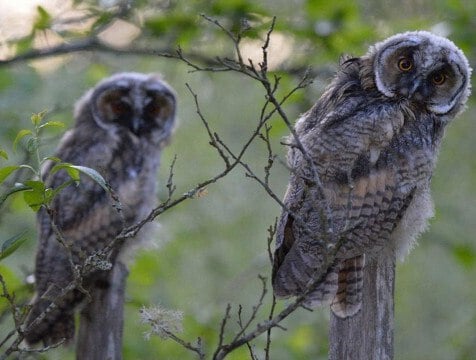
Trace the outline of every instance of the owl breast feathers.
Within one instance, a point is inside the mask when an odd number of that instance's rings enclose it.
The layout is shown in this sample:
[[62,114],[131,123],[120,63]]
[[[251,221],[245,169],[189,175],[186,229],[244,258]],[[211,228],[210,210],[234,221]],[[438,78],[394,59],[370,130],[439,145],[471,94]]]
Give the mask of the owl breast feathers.
[[[419,31],[395,35],[371,47],[365,57],[344,59],[334,79],[317,103],[296,122],[295,131],[297,138],[289,136],[290,149],[288,155],[291,176],[284,200],[284,208],[278,224],[273,273],[274,293],[281,298],[307,294],[306,303],[310,306],[327,303],[338,317],[346,317],[357,313],[361,306],[363,280],[362,271],[366,256],[376,256],[384,250],[396,251],[400,255],[407,253],[418,234],[425,229],[427,220],[432,214],[432,203],[429,192],[430,180],[445,127],[464,107],[470,92],[470,69],[466,57],[451,41],[427,32]],[[325,264],[330,264],[324,274],[318,272]]]
[[[77,289],[61,294],[73,278],[72,264],[81,266],[87,258],[107,245],[119,234],[124,226],[132,225],[145,217],[155,204],[156,180],[161,150],[170,137],[175,121],[176,98],[173,91],[159,76],[136,73],[121,73],[104,80],[88,92],[78,101],[75,111],[75,125],[62,139],[56,154],[62,161],[95,169],[103,176],[117,195],[121,204],[123,217],[115,209],[109,195],[96,183],[88,178],[82,178],[78,186],[74,185],[67,186],[56,196],[48,211],[41,209],[38,214],[39,241],[36,260],[35,276],[37,293],[27,320],[26,340],[30,343],[42,341],[47,345],[55,344],[62,340],[71,340],[74,335],[74,310],[86,295]],[[88,291],[94,291],[95,286],[107,286],[107,272],[98,270],[84,276],[82,286]],[[71,179],[64,170],[49,174],[51,166],[44,170],[46,186],[56,189]],[[57,226],[62,235],[66,247],[58,241],[53,225]],[[108,260],[113,263],[120,249],[115,248]]]

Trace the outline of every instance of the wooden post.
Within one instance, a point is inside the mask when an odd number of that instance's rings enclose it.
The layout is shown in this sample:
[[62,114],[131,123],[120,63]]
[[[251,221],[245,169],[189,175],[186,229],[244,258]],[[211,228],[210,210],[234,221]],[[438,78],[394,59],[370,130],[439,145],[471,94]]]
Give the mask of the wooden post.
[[126,281],[128,274],[127,266],[117,261],[110,273],[110,286],[104,289],[97,289],[91,294],[92,300],[82,311],[80,317],[80,325],[76,349],[76,359],[81,360],[122,360],[123,311]]
[[394,303],[395,255],[391,254],[382,254],[378,257],[374,258],[367,257],[364,272],[364,282],[362,308],[360,312],[352,317],[344,319],[338,318],[331,312],[329,339],[330,345],[329,360],[393,360]]

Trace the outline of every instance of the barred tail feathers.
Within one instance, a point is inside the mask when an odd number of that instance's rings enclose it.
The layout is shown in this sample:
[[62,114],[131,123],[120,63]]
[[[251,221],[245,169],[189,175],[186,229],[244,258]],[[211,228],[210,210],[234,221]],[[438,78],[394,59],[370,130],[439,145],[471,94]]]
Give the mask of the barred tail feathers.
[[338,288],[334,298],[331,304],[331,309],[334,314],[340,318],[344,318],[352,316],[359,312],[361,308],[362,302],[363,276],[363,269],[365,265],[365,255],[361,255],[350,259],[344,260],[341,265],[338,276]]

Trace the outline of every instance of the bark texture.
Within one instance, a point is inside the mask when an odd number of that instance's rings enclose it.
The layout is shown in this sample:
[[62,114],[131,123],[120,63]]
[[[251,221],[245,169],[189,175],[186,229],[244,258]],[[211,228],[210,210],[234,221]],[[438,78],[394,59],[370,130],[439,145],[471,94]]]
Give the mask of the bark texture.
[[385,254],[373,259],[367,258],[364,270],[364,282],[362,308],[360,312],[353,316],[343,319],[331,314],[329,338],[330,342],[329,360],[392,360],[394,353],[393,346],[394,324],[394,292],[395,270],[395,254]]
[[80,317],[80,325],[76,350],[76,355],[78,360],[122,360],[123,313],[126,281],[128,274],[127,266],[117,261],[110,273],[110,283],[108,287],[103,289],[97,289],[91,294],[92,300],[82,311]]

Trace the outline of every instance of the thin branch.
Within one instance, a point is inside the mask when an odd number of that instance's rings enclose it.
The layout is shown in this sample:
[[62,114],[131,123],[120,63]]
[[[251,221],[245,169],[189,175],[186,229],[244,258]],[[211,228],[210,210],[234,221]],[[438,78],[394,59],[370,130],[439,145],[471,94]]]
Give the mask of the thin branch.
[[194,99],[196,110],[196,112],[201,120],[208,134],[210,140],[209,144],[216,149],[222,159],[225,163],[226,168],[230,168],[230,162],[228,157],[227,157],[217,141],[217,135],[211,131],[210,127],[208,123],[202,113],[199,104],[197,95],[192,89],[188,83],[186,83],[186,86],[192,95]]
[[276,158],[272,150],[269,132],[270,134],[271,127],[266,124],[265,125],[265,134],[260,133],[260,138],[265,142],[268,154],[268,160],[267,164],[264,169],[265,171],[265,178],[264,180],[265,184],[269,185],[269,181],[270,173],[272,167],[274,163],[274,159]]
[[[267,288],[266,284],[267,280],[266,278],[260,275],[258,277],[262,284],[262,290],[259,298],[257,303],[258,304],[253,306],[251,315],[246,323],[242,324],[240,318],[240,325],[241,329],[235,336],[232,342],[236,341],[241,337],[256,318],[258,311],[264,303],[264,299],[267,293]],[[241,315],[241,305],[240,308],[239,315]]]
[[204,19],[218,27],[221,30],[229,37],[232,42],[234,46],[234,49],[238,59],[238,64],[243,64],[243,60],[240,48],[240,42],[242,38],[242,34],[240,33],[239,33],[235,36],[233,33],[223,26],[221,24],[218,20],[214,19],[213,19],[205,14],[201,14],[201,15]]
[[179,344],[183,347],[197,354],[200,360],[205,359],[205,354],[203,351],[202,345],[201,338],[197,338],[197,345],[194,345],[189,342],[184,341],[184,340],[172,333],[168,331],[164,330],[161,330],[165,332],[168,337]]
[[[272,328],[269,328],[266,333],[266,337],[265,356],[265,360],[270,360],[271,337]],[[273,294],[272,300],[271,309],[269,314],[268,321],[271,321],[273,318],[276,305],[276,299],[274,295]]]
[[79,264],[76,264],[74,260],[71,246],[66,240],[57,225],[54,218],[54,212],[51,208],[47,207],[45,212],[48,214],[52,229],[55,235],[56,240],[63,246],[66,252],[73,277],[73,281],[76,285],[78,290],[84,294],[89,302],[91,299],[89,292],[82,286],[83,278]]
[[[0,66],[8,66],[27,61],[82,52],[92,52],[109,53],[114,55],[129,56],[143,56],[160,57],[182,61],[196,71],[222,72],[239,71],[243,69],[232,66],[234,60],[228,59],[226,60],[218,57],[214,58],[195,52],[190,52],[184,53],[180,47],[172,47],[168,46],[155,49],[148,47],[131,46],[123,48],[119,48],[106,44],[96,37],[92,36],[49,47],[29,50],[6,59],[0,60]],[[276,70],[300,77],[306,73],[311,77],[321,76],[328,77],[329,71],[312,70],[304,66],[294,66],[290,67],[284,66]],[[246,67],[250,70],[252,69],[248,64]],[[247,76],[251,76],[251,71]],[[199,65],[194,62],[201,63]],[[253,78],[258,79],[254,75]]]
[[253,331],[233,341],[228,344],[222,345],[218,348],[213,357],[214,360],[220,360],[225,358],[229,353],[243,345],[253,340],[262,334],[275,327],[279,327],[279,323],[282,321],[299,308],[303,306],[309,293],[320,283],[325,280],[326,271],[332,264],[334,258],[341,245],[342,241],[340,239],[336,247],[332,249],[319,268],[316,269],[311,277],[311,281],[307,284],[306,288],[301,295],[297,296],[294,301],[278,314],[271,318],[271,319],[264,322],[258,323]]
[[[241,331],[243,331],[245,330],[245,326],[243,323],[242,312],[243,308],[240,304],[239,306],[238,315],[238,324],[240,327]],[[256,356],[255,355],[251,344],[250,343],[246,343],[250,356],[252,360],[256,360]]]
[[152,49],[149,47],[135,47],[119,48],[111,46],[103,42],[97,37],[92,36],[46,48],[34,49],[14,56],[4,60],[0,60],[0,66],[4,66],[26,61],[62,55],[79,52],[98,52],[109,53],[119,55],[144,56],[158,56],[168,58],[184,60],[186,58],[206,64],[208,63],[211,66],[220,64],[198,53],[189,53],[185,56],[177,51],[177,49],[168,47],[160,49]]
[[169,174],[166,186],[168,190],[168,196],[166,201],[170,200],[172,197],[176,189],[176,187],[173,182],[173,180],[174,172],[173,172],[175,164],[177,159],[177,155],[175,155],[170,165],[169,170]]
[[268,30],[266,35],[266,39],[262,47],[263,60],[260,64],[261,70],[263,77],[267,72],[268,68],[267,63],[268,65],[268,47],[269,49],[271,35],[274,30],[276,22],[276,16],[273,16],[271,24]]
[[227,304],[225,315],[223,316],[220,328],[218,345],[217,346],[216,350],[213,356],[214,360],[218,355],[220,351],[223,346],[224,340],[224,335],[227,322],[227,321],[230,317],[231,305]]
[[22,325],[17,331],[18,335],[11,345],[7,348],[2,356],[0,356],[0,360],[4,360],[8,358],[12,353],[16,352],[20,352],[23,350],[19,347],[24,338],[24,334],[31,330],[33,328],[37,326],[47,315],[49,313],[57,308],[59,303],[72,291],[76,288],[78,284],[74,281],[65,286],[61,291],[56,297],[42,313],[27,326]]
[[267,228],[268,233],[267,244],[267,250],[270,263],[271,266],[273,266],[274,260],[273,252],[271,248],[271,245],[274,239],[277,229],[277,223],[278,219],[276,217],[274,224],[269,226],[268,230]]
[[11,330],[0,343],[0,348],[4,346],[7,341],[11,338],[17,333],[17,329],[13,330]]

